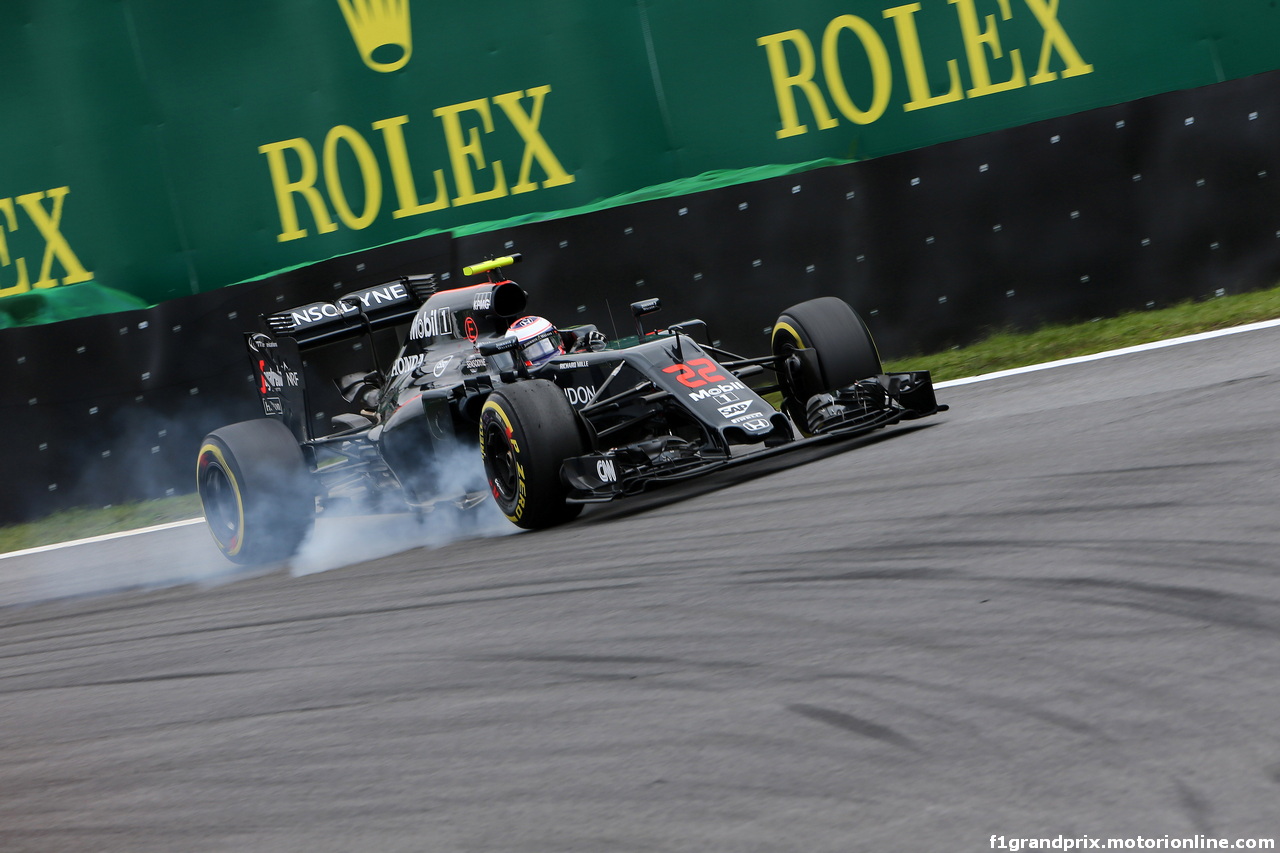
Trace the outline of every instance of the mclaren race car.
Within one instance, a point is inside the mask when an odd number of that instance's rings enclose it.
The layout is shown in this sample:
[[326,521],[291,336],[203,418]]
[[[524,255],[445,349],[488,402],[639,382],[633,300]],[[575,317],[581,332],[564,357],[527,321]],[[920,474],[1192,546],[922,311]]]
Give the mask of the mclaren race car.
[[[432,510],[442,504],[465,508],[491,498],[512,523],[526,529],[546,528],[574,519],[586,503],[608,501],[735,464],[763,452],[776,452],[825,437],[851,436],[941,411],[928,372],[885,374],[868,329],[846,302],[830,296],[809,300],[783,310],[772,329],[770,354],[751,359],[706,343],[706,323],[697,319],[646,332],[642,318],[660,309],[657,298],[632,304],[636,336],[611,342],[593,325],[559,328],[526,312],[527,293],[517,284],[494,273],[521,258],[515,254],[468,267],[463,274],[487,276],[480,284],[441,290],[434,276],[414,276],[263,317],[263,329],[245,335],[264,416],[216,429],[203,440],[198,454],[197,485],[209,527],[220,550],[232,561],[258,564],[294,554],[318,515],[345,505],[376,511]],[[302,356],[312,348],[393,328],[405,329],[398,356],[388,368],[348,375],[337,381],[351,410],[332,417],[320,431],[309,407]]]

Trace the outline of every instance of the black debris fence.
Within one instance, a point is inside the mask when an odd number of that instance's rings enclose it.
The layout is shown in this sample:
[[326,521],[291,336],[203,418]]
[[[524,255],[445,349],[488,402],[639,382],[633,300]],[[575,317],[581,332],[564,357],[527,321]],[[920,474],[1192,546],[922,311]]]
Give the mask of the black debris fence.
[[[701,317],[723,347],[750,355],[764,352],[775,316],[790,304],[821,295],[843,296],[865,317],[886,357],[962,344],[993,330],[1083,319],[1270,286],[1280,277],[1280,72],[1169,94],[878,159],[460,237],[439,233],[145,309],[0,332],[0,412],[7,430],[1,448],[0,523],[26,520],[68,506],[95,506],[190,492],[197,442],[210,428],[260,414],[240,334],[256,327],[257,316],[415,273],[431,272],[455,284],[461,265],[495,254],[520,251],[527,262],[509,271],[530,293],[530,310],[566,326],[586,321],[625,335],[632,327],[629,303],[656,296],[664,301],[656,325]],[[321,429],[343,404],[331,385],[333,376],[373,362],[358,340],[309,357],[307,382],[314,403],[311,415]]]
[[[194,492],[194,462],[201,437],[217,426],[262,415],[242,333],[257,330],[259,316],[310,302],[333,299],[350,290],[390,280],[408,271],[447,273],[454,265],[450,236],[434,235],[291,271],[266,279],[162,303],[152,308],[0,331],[0,364],[4,365],[0,412],[9,426],[0,450],[5,483],[0,495],[0,523],[24,521],[75,505],[95,507]],[[373,363],[358,340],[316,354],[306,376],[315,393],[315,416],[324,423],[343,403],[328,373],[337,362]]]

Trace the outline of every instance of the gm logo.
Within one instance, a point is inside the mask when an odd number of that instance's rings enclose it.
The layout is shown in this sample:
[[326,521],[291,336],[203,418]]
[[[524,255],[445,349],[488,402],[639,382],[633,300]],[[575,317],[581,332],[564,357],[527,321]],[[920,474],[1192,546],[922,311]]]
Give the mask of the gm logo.
[[374,71],[389,73],[404,67],[409,61],[412,51],[409,0],[337,0],[349,30],[364,63]]

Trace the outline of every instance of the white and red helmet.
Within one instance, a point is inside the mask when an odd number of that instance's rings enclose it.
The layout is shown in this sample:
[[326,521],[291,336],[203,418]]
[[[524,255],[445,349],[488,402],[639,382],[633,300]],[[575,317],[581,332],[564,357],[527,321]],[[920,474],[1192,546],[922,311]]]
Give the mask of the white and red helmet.
[[556,355],[563,354],[565,350],[558,330],[546,318],[530,315],[518,319],[511,324],[506,336],[517,338],[520,343],[524,358],[528,367],[539,367]]

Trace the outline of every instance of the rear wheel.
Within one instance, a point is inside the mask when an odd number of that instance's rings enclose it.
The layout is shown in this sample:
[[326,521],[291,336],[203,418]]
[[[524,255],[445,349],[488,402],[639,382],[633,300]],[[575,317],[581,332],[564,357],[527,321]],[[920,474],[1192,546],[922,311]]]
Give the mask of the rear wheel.
[[570,521],[581,512],[581,505],[567,503],[568,488],[559,475],[564,459],[582,455],[588,450],[575,413],[559,386],[545,380],[528,380],[503,386],[493,392],[482,405],[480,420],[480,445],[486,476],[495,501],[511,522],[525,529],[541,529]]
[[797,304],[785,310],[774,325],[771,342],[772,354],[785,364],[779,375],[784,400],[783,407],[797,425],[807,430],[806,403],[814,395],[828,392],[882,373],[881,362],[873,340],[864,322],[845,301],[835,297],[822,297]]
[[284,424],[267,418],[228,425],[212,432],[201,443],[197,467],[197,489],[201,499],[207,524],[219,549],[229,560],[244,564],[259,564],[291,557],[313,526],[315,506],[314,479],[296,439]]

